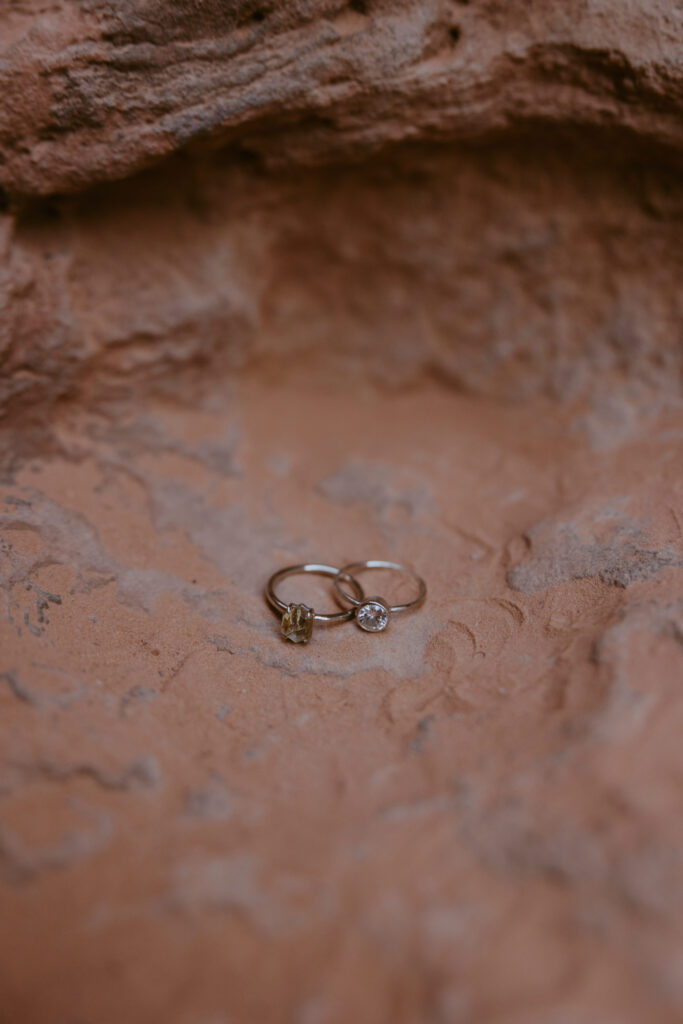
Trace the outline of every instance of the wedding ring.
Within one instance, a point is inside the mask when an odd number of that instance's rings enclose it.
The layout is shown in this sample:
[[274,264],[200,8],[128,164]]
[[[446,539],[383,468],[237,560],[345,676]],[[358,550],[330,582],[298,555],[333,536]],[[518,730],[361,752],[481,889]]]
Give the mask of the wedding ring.
[[[275,594],[275,587],[287,577],[304,573],[308,573],[336,578],[340,574],[340,570],[332,566],[314,563],[307,563],[283,568],[272,575],[266,584],[265,597],[270,607],[282,615],[281,632],[283,637],[295,643],[306,643],[311,639],[314,622],[337,623],[350,620],[355,615],[355,608],[336,613],[320,614],[305,604],[285,603]],[[354,594],[353,603],[364,600],[364,592],[361,586],[348,572],[344,577]]]
[[[366,560],[347,565],[339,571],[334,580],[334,586],[339,598],[353,606],[351,610],[360,628],[370,632],[380,632],[388,626],[391,615],[417,607],[426,597],[427,589],[425,581],[415,572],[404,565],[382,560]],[[391,605],[381,597],[366,597],[357,593],[358,584],[353,574],[369,569],[383,569],[401,572],[411,577],[417,585],[417,594],[413,599],[403,604]],[[350,585],[354,593],[349,592],[342,584]]]

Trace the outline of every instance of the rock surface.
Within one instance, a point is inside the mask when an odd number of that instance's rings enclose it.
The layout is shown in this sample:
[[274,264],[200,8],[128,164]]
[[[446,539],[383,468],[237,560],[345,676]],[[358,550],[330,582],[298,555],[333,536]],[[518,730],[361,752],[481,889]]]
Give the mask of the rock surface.
[[[334,0],[187,3],[20,0],[0,10],[0,713],[0,1024],[603,1024],[678,1024],[683,1017],[683,818],[680,798],[683,658],[682,168],[683,11],[664,0],[553,2]],[[286,644],[261,594],[268,575],[287,563],[367,558],[407,561],[428,579],[428,603],[375,636],[349,625],[316,630],[308,646]],[[331,610],[326,581],[288,580],[284,598]],[[396,580],[368,574],[366,592],[404,599]]]
[[350,388],[368,380],[383,388],[405,387],[434,376],[452,388],[511,399],[546,393],[566,401],[588,397],[585,428],[599,445],[608,446],[636,429],[639,420],[663,409],[680,396],[683,251],[680,242],[683,181],[661,166],[647,168],[638,159],[556,139],[551,148],[514,139],[477,149],[422,148],[394,151],[361,166],[278,173],[235,166],[228,157],[202,162],[182,160],[141,179],[54,204],[50,211],[5,219],[2,296],[0,409],[34,423],[67,398],[95,406],[124,394],[171,391],[190,402],[207,381],[239,369],[294,378],[303,365],[316,370],[322,384],[345,380]]
[[315,161],[366,153],[390,141],[476,138],[528,123],[615,127],[679,151],[683,146],[683,12],[665,0],[631,0],[626,9],[614,0],[590,0],[570,9],[559,1],[493,0],[298,0],[286,4],[265,0],[145,1],[69,0],[55,6],[36,0],[5,8],[0,86],[6,99],[0,129],[3,158],[0,182],[11,196],[48,195],[123,177],[186,147],[235,144],[275,160]]
[[[11,934],[0,969],[6,1020],[129,1022],[433,1022],[676,1021],[683,1011],[680,981],[683,818],[680,812],[683,513],[683,433],[672,413],[615,450],[593,452],[567,416],[538,400],[509,409],[426,385],[408,394],[355,394],[353,433],[346,426],[350,395],[246,379],[230,398],[188,411],[165,399],[147,403],[144,419],[124,404],[97,416],[74,410],[60,420],[60,451],[29,459],[0,492],[2,615],[0,850],[2,928]],[[285,643],[260,591],[272,568],[305,560],[347,560],[364,555],[406,559],[429,580],[428,603],[372,636],[352,624],[317,628],[307,647]],[[328,580],[291,580],[283,597],[332,611]],[[368,592],[400,596],[396,580],[367,575]],[[371,462],[365,444],[379,422],[393,427],[376,438]],[[644,553],[633,571],[632,546]]]
[[2,110],[0,114],[0,182],[7,212],[0,219],[0,410],[23,412],[31,423],[64,396],[127,390],[204,363],[218,369],[267,358],[285,369],[300,359],[319,359],[326,372],[367,375],[391,387],[433,373],[465,389],[506,396],[600,394],[614,387],[609,414],[623,423],[680,388],[681,362],[683,13],[667,2],[584,3],[574,10],[552,0],[401,3],[368,0],[303,2],[79,3],[13,3],[0,12]]

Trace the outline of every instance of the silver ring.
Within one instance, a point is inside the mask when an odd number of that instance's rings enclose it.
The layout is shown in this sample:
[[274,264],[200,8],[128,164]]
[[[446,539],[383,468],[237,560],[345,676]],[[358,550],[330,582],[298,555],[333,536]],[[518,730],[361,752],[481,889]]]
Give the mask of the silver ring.
[[[318,563],[305,563],[284,568],[274,573],[267,582],[265,589],[265,597],[269,605],[277,612],[282,614],[281,632],[284,637],[296,643],[307,643],[311,638],[314,622],[333,623],[351,620],[355,613],[355,607],[341,612],[323,614],[315,613],[313,609],[304,604],[285,603],[275,594],[275,586],[289,576],[305,573],[328,576],[336,578],[341,571],[336,567]],[[344,576],[350,584],[355,594],[353,601],[364,599],[364,592],[361,586],[349,573]]]
[[[347,565],[340,570],[334,580],[334,586],[339,598],[353,606],[351,610],[355,617],[357,624],[363,629],[370,632],[378,632],[384,630],[389,623],[391,615],[414,608],[424,601],[427,591],[426,583],[415,571],[401,564],[382,560],[366,560]],[[418,593],[414,599],[406,603],[391,606],[385,599],[376,596],[372,597],[354,596],[343,588],[342,581],[349,583],[354,582],[357,586],[357,581],[352,574],[366,569],[383,569],[399,571],[410,576],[418,584]]]

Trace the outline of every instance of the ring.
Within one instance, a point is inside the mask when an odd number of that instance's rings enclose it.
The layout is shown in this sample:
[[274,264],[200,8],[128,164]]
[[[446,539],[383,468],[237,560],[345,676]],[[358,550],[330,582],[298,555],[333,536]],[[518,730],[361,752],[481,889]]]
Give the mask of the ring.
[[[281,632],[283,637],[295,643],[306,643],[311,639],[314,622],[333,623],[347,621],[355,615],[355,608],[335,613],[319,614],[305,604],[285,603],[275,594],[275,586],[289,576],[305,573],[335,577],[340,574],[340,570],[332,566],[314,563],[307,563],[283,568],[272,575],[266,584],[265,597],[271,607],[282,615]],[[363,600],[364,592],[361,586],[350,574],[346,574],[344,579],[348,580],[356,596],[351,601]]]
[[[426,583],[416,572],[401,564],[380,560],[367,560],[349,564],[341,569],[334,580],[334,586],[340,598],[353,606],[351,610],[355,616],[357,624],[363,629],[370,632],[378,632],[384,630],[389,623],[391,615],[416,607],[425,599],[427,591]],[[403,572],[413,578],[418,586],[417,596],[409,602],[392,606],[384,599],[376,596],[372,597],[359,596],[354,586],[355,596],[343,588],[342,581],[359,585],[352,574],[366,569],[385,569]]]

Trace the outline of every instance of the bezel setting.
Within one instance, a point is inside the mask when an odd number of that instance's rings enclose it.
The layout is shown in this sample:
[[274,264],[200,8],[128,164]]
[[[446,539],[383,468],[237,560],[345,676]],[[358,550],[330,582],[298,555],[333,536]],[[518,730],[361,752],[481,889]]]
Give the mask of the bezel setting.
[[356,609],[355,618],[359,627],[365,631],[375,633],[380,632],[386,629],[390,620],[390,610],[386,601],[380,597],[375,596],[366,598]]

